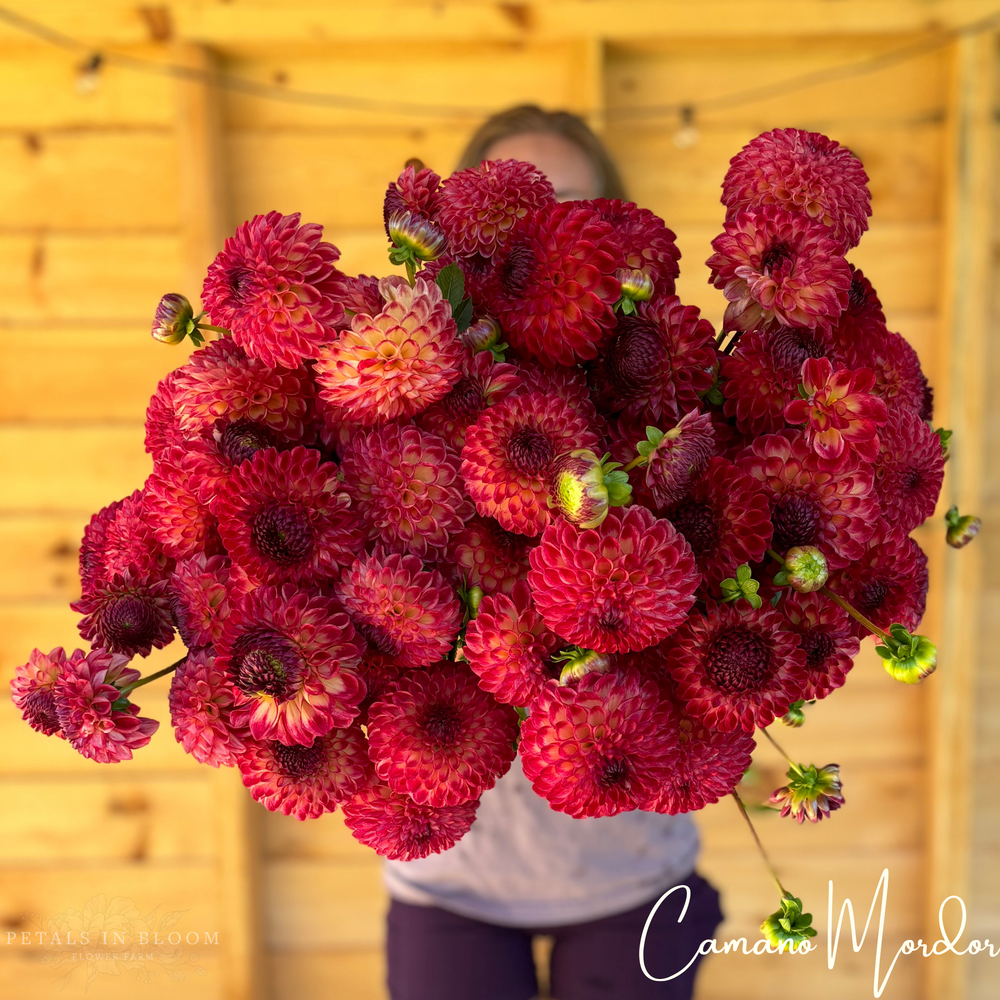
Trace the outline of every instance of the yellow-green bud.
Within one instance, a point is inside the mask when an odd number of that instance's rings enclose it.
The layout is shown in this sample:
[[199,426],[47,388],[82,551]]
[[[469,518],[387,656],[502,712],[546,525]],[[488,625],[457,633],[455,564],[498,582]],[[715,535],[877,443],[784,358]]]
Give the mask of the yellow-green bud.
[[569,521],[582,529],[595,528],[603,522],[610,507],[624,505],[632,496],[626,473],[619,471],[619,463],[610,462],[607,454],[602,458],[589,449],[578,449],[554,458],[549,471],[549,506],[559,511]]
[[826,556],[815,546],[805,546],[794,546],[787,551],[784,557],[784,567],[775,575],[774,582],[780,586],[790,585],[798,593],[809,593],[819,590],[826,584],[829,574]]
[[615,305],[616,309],[620,308],[623,314],[628,315],[636,314],[635,302],[649,301],[655,288],[651,277],[640,269],[621,268],[616,271],[616,279],[620,282],[621,294]]
[[560,685],[564,685],[573,681],[581,679],[587,673],[605,673],[611,668],[612,662],[608,655],[594,650],[573,646],[554,655],[552,659],[563,664],[559,680]]
[[948,545],[957,549],[964,547],[977,535],[981,527],[981,519],[971,515],[959,516],[958,506],[952,506],[945,515],[946,529],[946,540]]
[[179,293],[168,293],[161,298],[155,312],[151,330],[152,338],[167,344],[179,344],[189,335],[196,344],[201,343],[201,338],[198,334],[196,321],[191,303],[185,296]]
[[763,935],[771,944],[779,947],[791,945],[798,946],[802,941],[816,936],[817,932],[811,925],[812,916],[808,913],[803,913],[801,900],[786,892],[781,899],[780,909],[765,919],[760,928]]
[[888,638],[883,640],[884,644],[876,647],[876,651],[882,659],[884,668],[895,680],[909,684],[917,684],[936,670],[936,647],[926,636],[912,635],[900,624],[894,624],[890,627]]
[[446,238],[443,232],[433,223],[410,211],[397,211],[390,216],[387,225],[390,238],[394,244],[389,253],[391,263],[398,264],[415,261],[427,262],[437,259],[445,249]]

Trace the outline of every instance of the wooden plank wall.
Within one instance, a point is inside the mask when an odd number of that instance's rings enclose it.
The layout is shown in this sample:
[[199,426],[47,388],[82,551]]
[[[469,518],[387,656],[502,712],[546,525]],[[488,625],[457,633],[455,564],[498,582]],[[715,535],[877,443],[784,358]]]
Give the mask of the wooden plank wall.
[[[77,91],[76,56],[13,42],[4,34],[0,70],[0,685],[32,646],[74,645],[75,547],[89,512],[139,486],[149,468],[140,433],[145,404],[158,378],[182,357],[147,340],[148,318],[160,293],[180,287],[194,298],[191,271],[200,261],[191,207],[211,191],[213,169],[223,172],[214,207],[229,224],[273,207],[324,224],[348,272],[386,273],[380,202],[386,184],[412,155],[447,174],[472,128],[468,118],[422,120],[268,102],[235,93],[222,94],[218,148],[191,174],[192,117],[209,122],[211,108],[184,109],[184,94],[169,80],[107,68],[90,94]],[[330,12],[310,7],[309,39],[267,34],[226,5],[171,4],[178,25],[213,43],[221,68],[297,89],[503,106],[525,100],[590,112],[619,162],[632,195],[675,228],[684,255],[679,293],[717,323],[724,308],[702,265],[723,216],[717,190],[730,155],[759,131],[786,124],[827,132],[862,156],[871,178],[876,219],[852,258],[875,282],[891,324],[916,344],[946,415],[952,406],[944,281],[949,232],[955,52],[947,47],[870,75],[695,118],[698,142],[681,149],[674,120],[643,123],[615,118],[619,109],[725,93],[874,55],[908,40],[917,3],[837,4],[845,18],[873,18],[871,32],[844,37],[817,28],[828,5],[809,2],[801,36],[740,37],[710,18],[678,5],[677,27],[624,33],[674,41],[628,41],[607,3],[580,3],[575,21],[556,3],[518,30],[515,16],[475,2],[441,7],[441,25],[466,18],[480,40],[389,45],[359,36],[363,20],[344,21],[350,45],[319,26]],[[23,927],[26,913],[55,914],[100,892],[135,896],[139,906],[184,909],[243,945],[227,955],[202,950],[208,976],[188,976],[184,997],[383,998],[381,945],[384,904],[377,858],[350,838],[337,815],[304,824],[243,807],[231,784],[186,759],[165,729],[133,763],[102,769],[26,729],[0,700],[0,930]],[[886,941],[928,936],[931,806],[937,801],[928,749],[937,678],[915,690],[891,683],[868,650],[844,690],[812,711],[806,728],[784,737],[793,757],[841,763],[848,806],[827,823],[806,829],[765,814],[759,826],[789,884],[823,920],[828,879],[866,911],[879,874],[888,865],[892,881]],[[729,802],[703,812],[704,871],[726,891],[727,933],[752,936],[774,893]],[[131,45],[129,51],[154,58],[205,59],[204,53],[141,42],[149,28],[132,6],[108,0],[76,8],[44,0],[36,6],[70,30]],[[777,961],[728,957],[707,962],[698,1000],[752,1000],[787,993],[788,969]],[[830,974],[820,953],[803,960],[811,995],[842,1000],[870,995],[872,954],[846,950]],[[0,996],[47,996],[52,975],[24,951],[0,950]],[[233,837],[247,865],[239,870],[261,899],[263,968],[253,966],[253,918],[234,890]],[[925,632],[938,636],[944,560],[935,528],[921,533],[936,582]],[[760,799],[781,782],[781,759],[762,748],[746,796]],[[884,997],[917,997],[925,987],[922,966],[901,960]],[[994,808],[977,814],[982,870],[995,870]],[[165,687],[158,687],[140,703],[167,725]],[[979,913],[995,920],[998,888],[979,887]],[[978,763],[984,775],[997,761],[986,739]],[[121,979],[100,996],[131,995]],[[996,718],[982,717],[982,733],[996,732]],[[150,667],[171,661],[169,649],[151,658]],[[609,43],[591,28],[603,16]],[[964,996],[947,986],[926,996]],[[982,13],[962,0],[962,14]]]

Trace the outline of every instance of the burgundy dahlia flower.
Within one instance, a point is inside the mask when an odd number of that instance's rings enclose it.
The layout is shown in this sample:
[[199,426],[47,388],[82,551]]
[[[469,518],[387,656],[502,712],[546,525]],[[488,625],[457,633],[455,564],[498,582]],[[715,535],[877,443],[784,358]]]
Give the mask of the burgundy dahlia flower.
[[855,344],[852,350],[846,352],[846,362],[850,368],[869,367],[875,372],[875,380],[872,392],[884,400],[887,406],[904,407],[912,410],[925,420],[933,418],[933,393],[922,371],[916,351],[900,334],[883,330],[862,343]]
[[201,553],[178,563],[170,579],[170,607],[177,630],[185,646],[192,650],[215,645],[219,642],[225,622],[231,611],[231,602],[242,596],[244,591],[243,582],[233,570],[230,560],[224,555],[209,556]]
[[388,221],[395,213],[408,211],[421,218],[429,220],[436,216],[441,177],[431,169],[424,167],[418,170],[414,165],[408,165],[401,173],[395,182],[390,182],[386,191],[383,206],[383,219],[388,236]]
[[35,730],[49,736],[54,735],[64,739],[55,703],[56,680],[69,661],[83,660],[85,654],[80,650],[74,650],[68,657],[61,646],[46,654],[35,648],[30,654],[27,663],[17,666],[11,679],[12,699],[16,708],[22,713],[22,718]]
[[706,469],[715,449],[715,432],[710,414],[691,410],[674,427],[667,431],[647,456],[645,483],[657,508],[672,507],[683,501],[690,491],[693,483]]
[[821,699],[844,684],[860,647],[859,638],[854,634],[850,615],[822,594],[813,592],[801,594],[789,593],[779,607],[787,619],[789,627],[800,636],[800,647],[805,655],[808,682],[802,696],[806,700]]
[[180,419],[175,407],[174,396],[176,383],[180,375],[180,368],[168,373],[159,383],[151,398],[146,412],[145,425],[145,450],[155,458],[171,446],[185,446],[186,439],[180,425]]
[[940,438],[918,414],[905,408],[889,409],[887,423],[879,431],[880,450],[875,460],[875,491],[879,500],[881,516],[885,524],[908,533],[933,515],[942,487],[944,472],[944,458]]
[[128,658],[138,655],[148,656],[153,648],[164,648],[173,640],[174,628],[170,605],[169,584],[167,580],[143,581],[139,579],[134,566],[123,574],[116,574],[70,605],[71,609],[85,616],[78,624],[81,636],[93,644],[114,653],[126,654]]
[[601,198],[588,202],[614,230],[622,249],[625,267],[644,272],[653,281],[653,293],[658,297],[673,295],[679,271],[680,251],[676,243],[676,236],[661,219],[648,209],[639,208],[632,202]]
[[533,543],[533,539],[505,530],[495,519],[476,516],[468,520],[464,530],[454,538],[450,556],[456,576],[467,586],[478,586],[487,594],[498,592],[509,594],[518,580],[525,578],[529,568],[528,555]]

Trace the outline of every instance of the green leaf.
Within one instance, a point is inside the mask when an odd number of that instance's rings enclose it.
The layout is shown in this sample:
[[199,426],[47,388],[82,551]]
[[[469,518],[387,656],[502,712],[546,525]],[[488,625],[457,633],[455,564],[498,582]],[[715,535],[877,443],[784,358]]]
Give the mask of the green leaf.
[[737,582],[741,585],[745,584],[751,580],[752,574],[749,564],[745,563],[737,567],[736,578]]
[[778,590],[770,599],[771,606],[776,608],[782,597],[784,591]]
[[648,442],[655,447],[660,443],[665,435],[664,433],[654,426],[647,426],[645,429]]
[[763,602],[762,598],[757,593],[745,593],[744,595],[746,599],[754,609],[758,609],[762,606]]
[[471,325],[473,314],[473,304],[471,299],[465,298],[461,302],[457,308],[453,306],[453,317],[456,321],[459,333],[463,332]]
[[445,298],[452,307],[453,313],[461,304],[464,297],[464,276],[459,265],[452,263],[441,269],[436,278],[436,282]]

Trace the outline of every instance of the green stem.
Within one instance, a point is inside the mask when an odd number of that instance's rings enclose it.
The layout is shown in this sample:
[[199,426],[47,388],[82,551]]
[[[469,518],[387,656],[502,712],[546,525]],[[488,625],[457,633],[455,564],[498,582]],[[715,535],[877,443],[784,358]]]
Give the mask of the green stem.
[[634,468],[647,464],[647,459],[641,455],[636,455],[638,456],[625,466],[623,467],[622,471],[626,473]]
[[405,262],[406,274],[408,283],[412,288],[415,284],[415,279],[417,267],[415,262],[412,258],[408,258]]
[[734,789],[731,794],[738,806],[741,813],[749,828],[763,860],[782,895],[789,895],[782,884],[766,852],[743,802],[738,793]]
[[762,728],[760,731],[772,744],[796,772],[800,772],[800,768],[789,756],[771,735],[767,729]]
[[120,690],[121,696],[125,696],[135,689],[172,672],[187,661],[188,656],[187,653],[184,657],[167,667],[147,676],[141,678],[132,684]]
[[223,327],[207,324],[198,323],[198,329],[202,331],[209,331],[225,335],[230,335],[231,331],[228,329]]

